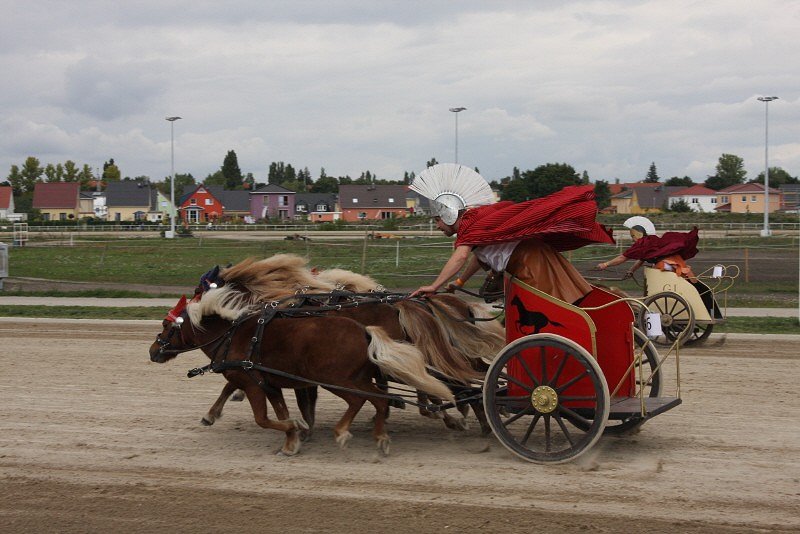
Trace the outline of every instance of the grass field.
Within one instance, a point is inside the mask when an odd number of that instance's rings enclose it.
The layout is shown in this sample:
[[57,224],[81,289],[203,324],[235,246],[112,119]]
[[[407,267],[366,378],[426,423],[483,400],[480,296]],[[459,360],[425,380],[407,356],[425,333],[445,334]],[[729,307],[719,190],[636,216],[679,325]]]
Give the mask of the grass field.
[[[13,276],[92,283],[147,284],[154,286],[194,286],[201,274],[217,265],[236,263],[248,257],[266,257],[279,253],[294,253],[309,258],[309,266],[321,268],[341,268],[368,274],[390,289],[407,290],[432,281],[452,251],[452,240],[444,238],[413,238],[393,240],[335,240],[289,241],[281,240],[241,241],[204,238],[168,240],[153,238],[120,239],[94,238],[90,241],[76,241],[73,246],[40,245],[9,249],[9,273]],[[788,307],[797,306],[797,239],[777,238],[767,240],[731,238],[703,240],[701,252],[691,263],[698,272],[718,263],[741,265],[742,274],[728,293],[728,306]],[[615,272],[592,272],[593,266],[616,255],[621,249],[607,246],[590,246],[565,254],[585,276],[619,277],[628,266],[622,266]],[[25,292],[31,295],[56,295],[133,297],[143,295],[126,289],[63,293],[49,286],[44,292]],[[600,282],[619,287],[636,297],[643,291],[632,280]],[[476,288],[481,282],[476,276],[468,287]]]

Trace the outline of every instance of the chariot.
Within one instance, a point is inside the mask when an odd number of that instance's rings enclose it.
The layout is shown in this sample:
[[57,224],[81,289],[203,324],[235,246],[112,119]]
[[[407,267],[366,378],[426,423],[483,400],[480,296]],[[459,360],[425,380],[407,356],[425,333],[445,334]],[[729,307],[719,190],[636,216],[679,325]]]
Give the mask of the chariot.
[[[680,345],[701,343],[705,341],[712,332],[715,325],[723,323],[727,315],[727,292],[733,285],[740,272],[737,265],[716,265],[699,274],[694,281],[679,276],[675,273],[648,267],[644,268],[644,305],[650,314],[658,314],[662,328],[658,335],[653,336],[654,342],[661,346],[668,346],[677,341]],[[638,314],[637,322],[642,330],[648,330],[646,322],[652,315]]]

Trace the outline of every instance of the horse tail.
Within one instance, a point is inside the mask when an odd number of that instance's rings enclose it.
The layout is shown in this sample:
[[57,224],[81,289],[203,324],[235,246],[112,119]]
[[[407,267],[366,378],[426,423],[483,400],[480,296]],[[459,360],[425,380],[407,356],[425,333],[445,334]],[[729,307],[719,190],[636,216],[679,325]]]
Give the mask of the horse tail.
[[448,333],[451,341],[464,355],[472,360],[493,360],[505,345],[505,337],[503,333],[482,328],[468,321],[469,317],[458,311],[440,299],[430,299],[429,302],[436,318]]
[[397,379],[414,388],[444,400],[454,401],[454,396],[447,386],[429,374],[426,368],[423,355],[417,348],[409,344],[392,340],[382,328],[368,325],[366,329],[369,335],[369,357],[384,373]]
[[427,364],[443,374],[449,377],[466,384],[469,380],[483,377],[473,369],[468,358],[451,344],[447,333],[442,326],[428,310],[417,303],[412,301],[402,301],[395,304],[399,314],[399,321],[410,342],[421,351],[426,360]]

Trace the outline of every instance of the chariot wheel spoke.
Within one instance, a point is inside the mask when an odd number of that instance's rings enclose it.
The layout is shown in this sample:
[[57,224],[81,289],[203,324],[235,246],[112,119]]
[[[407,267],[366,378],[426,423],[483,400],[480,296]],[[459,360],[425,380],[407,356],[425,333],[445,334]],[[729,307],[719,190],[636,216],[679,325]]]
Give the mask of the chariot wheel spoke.
[[532,407],[529,406],[525,409],[510,417],[504,421],[503,420],[503,425],[507,427],[507,426],[516,421],[522,417],[531,413]]
[[574,377],[570,380],[557,388],[555,388],[556,392],[560,394],[561,393],[585,377],[589,376],[588,371],[584,370],[582,373]]
[[528,376],[532,381],[534,386],[537,387],[541,385],[534,375],[525,361],[521,356],[516,359],[518,360]]
[[538,422],[541,418],[541,414],[536,413],[533,418],[523,438],[520,443],[523,445],[526,445],[534,429]]
[[545,414],[544,419],[545,441],[545,452],[550,452],[552,448],[552,437],[551,433],[550,416]]
[[554,417],[561,430],[571,446],[576,445],[571,435],[563,421],[560,415],[556,414]]
[[565,354],[560,363],[553,377],[549,383],[551,386],[557,383],[558,379],[560,376],[566,364],[567,360],[566,354]]
[[534,388],[515,378],[510,376],[506,373],[501,373],[501,377],[508,381],[512,382],[522,388],[528,392],[532,392]]
[[558,411],[566,416],[568,420],[572,421],[576,421],[587,427],[591,426],[592,421],[583,417],[572,410],[563,406],[559,406]]

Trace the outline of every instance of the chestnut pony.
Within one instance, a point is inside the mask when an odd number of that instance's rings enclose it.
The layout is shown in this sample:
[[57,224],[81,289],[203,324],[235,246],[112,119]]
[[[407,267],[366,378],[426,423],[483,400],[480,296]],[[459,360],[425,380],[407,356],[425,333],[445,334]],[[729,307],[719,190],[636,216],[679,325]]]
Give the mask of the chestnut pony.
[[[440,372],[456,390],[481,376],[482,359],[489,360],[504,346],[504,331],[497,321],[473,323],[464,320],[477,315],[484,317],[488,314],[476,305],[467,303],[451,295],[439,295],[426,302],[401,300],[390,304],[367,302],[355,307],[345,307],[331,314],[353,319],[365,326],[380,326],[395,340],[403,340],[413,343],[425,357],[426,364]],[[252,303],[264,303],[290,297],[298,292],[307,292],[319,296],[336,290],[357,293],[380,292],[383,288],[371,278],[341,269],[332,269],[315,273],[307,268],[305,259],[292,254],[280,254],[263,260],[248,259],[215,274],[217,283],[240,290],[243,298]],[[211,424],[220,417],[225,402],[235,388],[227,383],[218,399],[203,418],[203,424]],[[315,398],[314,389],[305,393],[298,391],[298,404],[306,421],[313,426]],[[420,412],[428,417],[441,418],[449,428],[466,429],[464,419],[455,418],[444,410],[432,412],[421,407]],[[484,432],[489,431],[478,402],[473,404]],[[427,397],[423,394],[420,401],[427,402]]]
[[[373,436],[381,453],[389,453],[389,437],[384,427],[389,401],[374,381],[382,372],[434,396],[452,400],[452,395],[446,386],[427,373],[421,354],[413,346],[395,342],[380,327],[366,327],[346,317],[330,316],[312,316],[293,318],[278,313],[274,319],[258,323],[265,316],[245,302],[241,295],[228,286],[206,292],[187,305],[184,297],[168,314],[149,352],[151,361],[163,364],[184,352],[201,349],[221,371],[231,385],[243,390],[251,406],[256,423],[261,427],[285,432],[286,439],[279,453],[294,455],[300,450],[299,430],[308,427],[303,421],[290,419],[281,388],[303,389],[318,383],[347,402],[348,408],[333,429],[336,441],[342,448],[352,438],[348,428],[367,399],[376,409]],[[282,376],[247,367],[248,362],[291,376]],[[266,400],[273,404],[278,420],[268,418]]]

